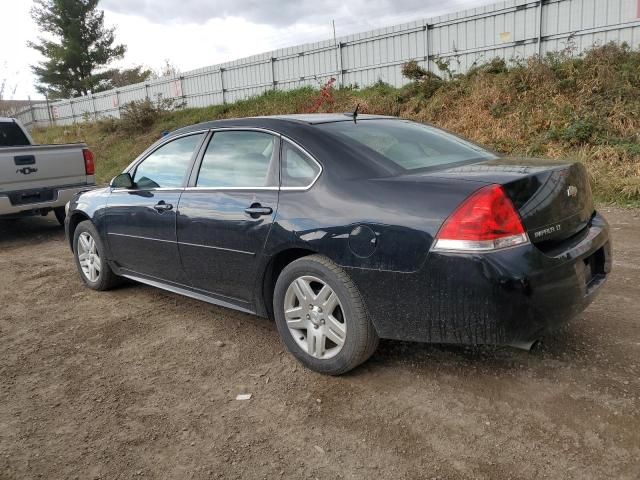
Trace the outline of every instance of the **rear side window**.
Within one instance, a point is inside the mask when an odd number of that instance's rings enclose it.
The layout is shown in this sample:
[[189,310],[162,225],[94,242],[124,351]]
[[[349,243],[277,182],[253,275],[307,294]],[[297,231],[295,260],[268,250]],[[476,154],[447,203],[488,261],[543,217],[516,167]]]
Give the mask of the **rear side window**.
[[277,186],[277,176],[274,170],[273,154],[275,143],[275,137],[268,133],[252,131],[222,131],[215,132],[204,155],[196,183],[197,187],[222,188],[254,188],[272,186]]
[[0,125],[0,146],[6,147],[13,146],[27,146],[31,144],[28,139],[19,126],[13,122],[2,122]]
[[334,134],[355,147],[372,150],[400,169],[409,171],[442,166],[493,159],[498,158],[495,154],[454,135],[433,127],[413,122],[397,120],[363,120],[356,122],[337,122],[318,125],[318,128]]
[[202,140],[204,134],[195,134],[174,140],[157,149],[147,157],[137,166],[133,179],[137,188],[145,190],[159,188],[178,188],[182,186],[188,172],[192,157],[196,149]]
[[282,187],[307,187],[311,185],[320,172],[320,166],[299,149],[287,142],[284,142],[282,152],[281,183]]

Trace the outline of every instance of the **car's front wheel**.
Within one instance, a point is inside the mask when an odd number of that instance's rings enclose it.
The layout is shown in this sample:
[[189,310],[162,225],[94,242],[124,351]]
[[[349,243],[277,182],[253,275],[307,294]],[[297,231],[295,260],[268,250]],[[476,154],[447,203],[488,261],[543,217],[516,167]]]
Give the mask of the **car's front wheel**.
[[93,224],[87,220],[78,224],[74,233],[73,240],[73,249],[76,265],[83,281],[90,288],[96,290],[107,290],[116,286],[119,282],[119,277],[115,275],[107,263],[104,253],[104,247],[99,235]]
[[337,375],[347,372],[367,360],[374,352],[378,344],[378,337],[366,313],[361,296],[353,283],[344,270],[327,258],[319,255],[312,255],[297,260],[286,266],[277,279],[274,295],[274,310],[277,327],[282,338],[289,351],[302,363],[310,369],[326,374]]
[[64,224],[66,216],[65,207],[56,207],[58,208],[54,208],[54,214],[57,220],[60,224],[60,225],[64,226]]

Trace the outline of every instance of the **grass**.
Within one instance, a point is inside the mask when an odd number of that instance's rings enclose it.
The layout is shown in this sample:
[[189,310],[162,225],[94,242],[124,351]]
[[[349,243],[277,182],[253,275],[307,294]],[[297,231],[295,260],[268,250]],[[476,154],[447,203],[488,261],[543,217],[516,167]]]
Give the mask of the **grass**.
[[323,90],[304,88],[286,92],[275,91],[232,104],[196,109],[179,109],[168,111],[148,106],[126,114],[124,120],[111,120],[38,130],[33,133],[39,143],[86,141],[96,154],[98,182],[104,183],[117,174],[164,131],[212,119],[316,111],[351,111],[359,104],[359,112],[393,115],[437,125],[474,140],[504,154],[574,159],[587,164],[596,198],[601,202],[640,207],[640,52],[623,45],[606,44],[592,49],[577,58],[570,49],[541,58],[536,57],[507,65],[498,59],[476,67],[464,75],[456,75],[447,64],[440,62],[440,78],[432,74],[424,75],[420,69],[405,68],[413,80],[402,88],[395,88],[381,82],[366,88],[352,87]]

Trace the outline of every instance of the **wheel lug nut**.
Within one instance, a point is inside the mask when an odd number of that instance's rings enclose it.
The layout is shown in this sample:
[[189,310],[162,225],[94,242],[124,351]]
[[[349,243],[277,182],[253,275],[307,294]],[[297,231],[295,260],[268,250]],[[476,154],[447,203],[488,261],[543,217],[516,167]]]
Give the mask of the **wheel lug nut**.
[[310,315],[308,313],[306,316],[307,319],[310,319]]

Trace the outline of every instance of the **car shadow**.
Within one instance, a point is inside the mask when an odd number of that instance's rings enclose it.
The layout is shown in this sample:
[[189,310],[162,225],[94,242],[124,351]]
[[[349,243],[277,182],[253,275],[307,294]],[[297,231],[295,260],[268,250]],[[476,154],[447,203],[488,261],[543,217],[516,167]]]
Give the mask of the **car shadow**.
[[52,214],[43,217],[41,216],[34,216],[8,220],[4,219],[0,219],[0,247],[18,246],[27,243],[40,243],[55,240],[60,240],[64,238],[64,229],[58,222]]
[[419,343],[387,340],[382,340],[376,352],[369,361],[349,374],[357,376],[366,371],[370,373],[392,367],[415,372],[430,370],[436,367],[440,372],[458,374],[461,368],[472,366],[476,368],[475,373],[504,374],[520,370],[524,367],[533,368],[558,361],[579,364],[584,363],[584,338],[570,325],[559,330],[552,335],[543,338],[528,351],[506,346],[473,346]]

